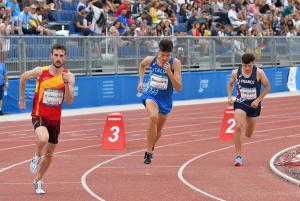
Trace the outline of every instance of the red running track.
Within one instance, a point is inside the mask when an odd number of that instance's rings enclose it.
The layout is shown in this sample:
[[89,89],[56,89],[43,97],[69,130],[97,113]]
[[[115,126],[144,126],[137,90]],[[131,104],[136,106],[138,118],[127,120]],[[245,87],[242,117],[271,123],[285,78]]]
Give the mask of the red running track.
[[127,146],[126,151],[105,151],[100,149],[100,141],[103,129],[105,114],[99,114],[65,117],[62,122],[62,132],[53,163],[44,178],[46,194],[41,196],[35,195],[32,183],[33,178],[28,169],[29,161],[35,151],[34,136],[33,129],[30,121],[10,122],[0,123],[0,201],[7,201],[52,200],[58,201],[97,200],[148,201],[152,200],[175,201],[188,201],[224,200],[249,201],[257,200],[272,201],[300,200],[299,188],[292,184],[285,182],[270,171],[268,165],[270,158],[277,152],[287,147],[299,144],[300,136],[300,97],[284,97],[286,98],[267,99],[264,103],[264,107],[255,132],[251,139],[244,138],[243,150],[244,166],[240,167],[233,167],[234,153],[232,142],[220,141],[218,137],[225,103],[206,104],[175,107],[168,120],[163,131],[163,135],[155,150],[153,163],[149,165],[143,165],[143,158],[146,142],[146,134],[147,118],[145,110],[124,112],[126,128]]

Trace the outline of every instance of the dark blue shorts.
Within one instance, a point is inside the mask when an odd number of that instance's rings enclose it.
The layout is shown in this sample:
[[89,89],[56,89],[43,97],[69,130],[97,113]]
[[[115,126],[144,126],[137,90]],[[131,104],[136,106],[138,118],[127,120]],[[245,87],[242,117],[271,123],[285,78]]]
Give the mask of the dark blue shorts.
[[147,99],[150,99],[157,103],[157,104],[159,108],[159,113],[163,115],[166,115],[171,112],[172,108],[172,101],[165,101],[157,99],[154,98],[154,97],[147,95],[145,97],[144,95],[143,102],[144,106],[146,107],[145,103]]
[[261,106],[260,104],[257,108],[252,108],[252,107],[242,103],[234,102],[234,110],[239,109],[240,109],[246,112],[248,118],[249,117],[256,117],[260,116]]
[[2,100],[4,92],[4,85],[0,85],[0,100]]

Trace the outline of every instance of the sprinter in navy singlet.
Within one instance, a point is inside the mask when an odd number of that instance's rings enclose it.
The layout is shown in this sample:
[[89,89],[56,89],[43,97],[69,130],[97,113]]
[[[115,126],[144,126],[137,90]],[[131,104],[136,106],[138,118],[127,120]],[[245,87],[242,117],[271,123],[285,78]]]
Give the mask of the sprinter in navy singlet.
[[[236,151],[235,166],[239,166],[242,165],[241,148],[241,134],[244,129],[247,137],[251,137],[253,133],[255,126],[256,122],[256,118],[260,115],[261,106],[261,102],[266,95],[270,90],[270,85],[268,80],[263,70],[254,66],[255,57],[251,54],[244,54],[242,57],[242,67],[236,70],[232,70],[232,75],[228,85],[228,101],[229,105],[233,105],[235,112],[234,116],[236,125],[236,128],[234,136],[235,150]],[[233,103],[232,94],[233,86],[236,81],[237,93],[236,99]],[[265,90],[261,91],[261,83],[264,87]]]
[[237,94],[236,99],[234,103],[234,109],[240,109],[246,112],[247,116],[250,117],[256,117],[260,115],[261,106],[260,102],[257,107],[251,107],[251,103],[257,99],[259,97],[261,88],[261,81],[257,79],[257,67],[253,66],[252,75],[251,73],[250,77],[245,77],[242,72],[242,67],[239,68],[237,72],[237,81],[236,79]]
[[139,82],[137,90],[141,93],[143,90],[144,76],[146,67],[150,67],[150,78],[148,84],[147,90],[143,94],[143,103],[145,106],[149,116],[149,121],[147,135],[147,149],[145,153],[144,160],[144,164],[150,164],[152,160],[152,156],[155,145],[160,137],[163,126],[167,118],[168,113],[172,110],[172,105],[173,87],[177,91],[181,91],[182,87],[181,76],[181,62],[177,59],[172,56],[173,44],[169,39],[162,39],[159,44],[159,51],[157,56],[149,56],[144,59],[141,63],[139,69]]

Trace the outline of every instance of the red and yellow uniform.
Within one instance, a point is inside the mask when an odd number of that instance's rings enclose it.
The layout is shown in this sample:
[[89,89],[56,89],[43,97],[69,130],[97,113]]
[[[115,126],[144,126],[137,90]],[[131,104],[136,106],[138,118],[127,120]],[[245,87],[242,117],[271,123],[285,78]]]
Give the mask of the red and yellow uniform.
[[[34,97],[32,113],[32,117],[41,117],[48,120],[61,120],[61,113],[62,103],[64,99],[65,89],[65,85],[63,80],[62,75],[52,75],[49,71],[49,66],[44,66],[41,76],[37,80],[35,93]],[[62,71],[66,73],[69,71],[66,69]]]

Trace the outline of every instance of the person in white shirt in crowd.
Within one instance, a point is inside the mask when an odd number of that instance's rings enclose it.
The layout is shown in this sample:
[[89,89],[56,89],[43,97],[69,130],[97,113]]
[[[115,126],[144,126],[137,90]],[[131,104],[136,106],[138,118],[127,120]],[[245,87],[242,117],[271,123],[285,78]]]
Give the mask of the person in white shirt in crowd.
[[228,17],[232,26],[234,27],[238,27],[242,24],[246,24],[248,22],[244,21],[243,21],[239,19],[236,11],[236,7],[235,4],[231,4],[230,9],[228,12]]
[[89,7],[93,13],[93,17],[90,29],[92,35],[103,35],[103,31],[105,28],[106,27],[107,13],[104,8],[104,5],[98,0],[94,0],[89,3]]

